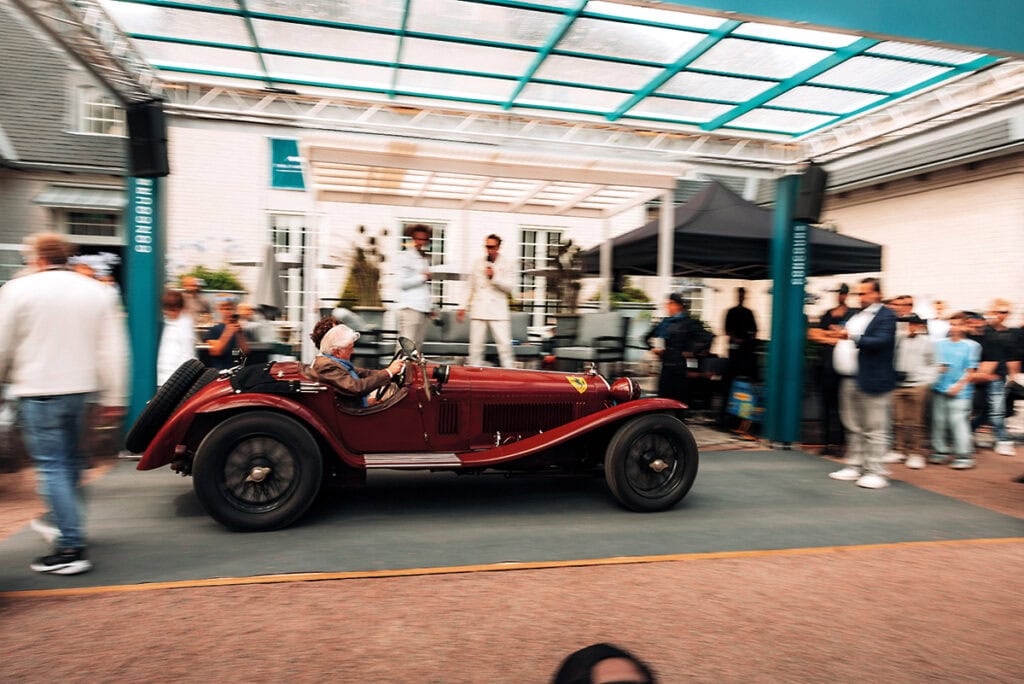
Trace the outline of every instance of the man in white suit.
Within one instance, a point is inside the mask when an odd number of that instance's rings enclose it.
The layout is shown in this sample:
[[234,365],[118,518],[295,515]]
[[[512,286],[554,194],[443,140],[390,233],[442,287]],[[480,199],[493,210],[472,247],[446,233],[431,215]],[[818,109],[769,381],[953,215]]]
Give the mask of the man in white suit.
[[487,328],[490,327],[498,351],[500,366],[513,368],[514,362],[511,340],[510,317],[508,299],[514,287],[515,281],[514,263],[511,259],[500,256],[501,237],[491,233],[485,240],[486,255],[473,264],[469,278],[466,305],[457,312],[458,321],[463,321],[468,310],[470,319],[469,365],[483,365]]

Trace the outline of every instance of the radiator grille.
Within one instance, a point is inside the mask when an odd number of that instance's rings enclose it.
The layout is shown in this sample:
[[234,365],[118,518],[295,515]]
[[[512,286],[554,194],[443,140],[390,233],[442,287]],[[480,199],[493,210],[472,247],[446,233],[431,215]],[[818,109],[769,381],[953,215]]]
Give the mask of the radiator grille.
[[441,402],[439,406],[438,421],[438,434],[443,435],[450,435],[457,434],[458,430],[458,404],[451,402]]
[[558,403],[554,404],[488,404],[484,406],[482,431],[486,433],[500,432],[511,433],[533,432],[539,430],[546,430],[570,422],[573,416],[573,405],[569,403]]

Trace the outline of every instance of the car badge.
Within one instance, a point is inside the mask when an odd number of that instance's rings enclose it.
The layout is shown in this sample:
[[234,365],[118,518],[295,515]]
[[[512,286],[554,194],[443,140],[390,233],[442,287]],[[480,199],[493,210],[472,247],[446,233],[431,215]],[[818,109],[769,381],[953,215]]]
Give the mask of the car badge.
[[588,387],[586,379],[582,377],[574,376],[566,376],[566,378],[571,385],[581,394],[586,392]]

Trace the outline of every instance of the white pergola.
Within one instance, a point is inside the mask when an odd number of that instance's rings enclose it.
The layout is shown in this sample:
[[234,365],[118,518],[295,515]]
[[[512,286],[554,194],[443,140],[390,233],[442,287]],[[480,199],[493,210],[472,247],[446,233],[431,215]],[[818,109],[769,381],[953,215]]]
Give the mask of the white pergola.
[[[687,173],[686,164],[671,162],[610,161],[579,156],[554,156],[461,144],[365,137],[333,138],[321,140],[306,139],[299,150],[308,166],[307,172],[316,200],[398,206],[442,208],[461,212],[486,211],[577,217],[602,220],[602,244],[601,275],[606,286],[611,276],[610,219],[622,212],[658,198],[669,207],[678,178]],[[665,289],[671,276],[672,232],[672,211],[661,212],[664,270],[659,270]],[[608,287],[604,287],[603,300],[607,306]]]

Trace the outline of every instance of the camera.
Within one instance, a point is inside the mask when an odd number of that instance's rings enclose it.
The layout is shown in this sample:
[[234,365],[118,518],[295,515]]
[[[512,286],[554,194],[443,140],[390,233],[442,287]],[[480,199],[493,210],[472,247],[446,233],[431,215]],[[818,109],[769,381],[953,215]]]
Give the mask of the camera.
[[237,323],[239,320],[239,315],[236,313],[234,313],[229,316],[229,322],[232,323]]

